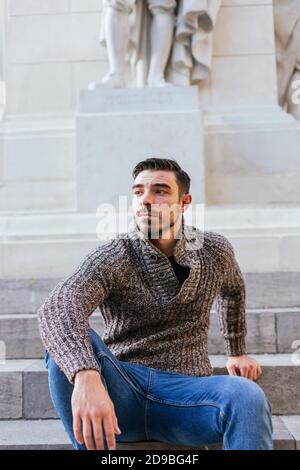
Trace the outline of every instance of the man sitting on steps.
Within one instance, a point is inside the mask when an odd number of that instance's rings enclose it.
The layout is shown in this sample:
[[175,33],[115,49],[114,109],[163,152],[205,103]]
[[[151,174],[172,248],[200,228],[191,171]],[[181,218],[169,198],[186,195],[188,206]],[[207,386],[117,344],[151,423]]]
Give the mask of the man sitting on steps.
[[[133,171],[133,196],[134,228],[104,243],[91,251],[72,274],[57,285],[38,310],[40,333],[46,349],[45,357],[52,400],[75,449],[115,449],[116,442],[131,442],[154,440],[184,446],[196,447],[222,441],[224,450],[253,450],[272,449],[272,411],[270,403],[260,386],[254,382],[262,373],[260,365],[246,354],[245,284],[231,244],[222,234],[186,225],[183,214],[192,200],[189,175],[172,159],[149,158],[136,165]],[[210,312],[215,299],[228,360],[226,365],[230,375],[213,375],[207,346]],[[102,338],[89,327],[89,317],[99,306],[106,325]]]

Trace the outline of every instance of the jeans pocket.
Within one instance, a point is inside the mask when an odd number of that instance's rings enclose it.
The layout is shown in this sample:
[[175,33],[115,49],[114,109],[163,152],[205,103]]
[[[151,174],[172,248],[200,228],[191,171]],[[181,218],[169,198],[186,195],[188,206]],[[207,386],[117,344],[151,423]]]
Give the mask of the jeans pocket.
[[100,359],[101,369],[103,366],[103,361],[105,357],[118,371],[125,380],[129,386],[130,386],[145,397],[146,395],[145,391],[143,390],[137,385],[133,383],[132,379],[128,373],[125,367],[122,367],[118,360],[114,360],[108,355],[100,353],[102,354],[98,354],[96,355],[98,359],[99,361]]

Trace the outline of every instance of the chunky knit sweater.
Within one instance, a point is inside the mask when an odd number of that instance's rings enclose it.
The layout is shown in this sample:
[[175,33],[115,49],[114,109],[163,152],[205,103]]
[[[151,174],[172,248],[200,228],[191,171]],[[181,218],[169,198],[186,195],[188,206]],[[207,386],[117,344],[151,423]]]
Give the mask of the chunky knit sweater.
[[200,230],[196,227],[187,225],[183,219],[180,236],[176,241],[173,255],[177,263],[190,268],[189,275],[181,285],[167,256],[152,243],[134,223],[133,228],[99,245],[88,254],[70,276],[59,282],[38,310],[39,328],[44,345],[72,384],[78,370],[94,369],[101,373],[101,368],[94,355],[89,336],[89,318],[98,306],[106,323],[102,339],[117,359],[159,369],[188,375],[203,376],[213,375],[213,371],[208,354],[208,332],[211,308],[215,301],[221,332],[224,338],[226,353],[232,357],[246,353],[245,340],[246,332],[245,309],[245,283],[231,244],[227,238],[217,232]]

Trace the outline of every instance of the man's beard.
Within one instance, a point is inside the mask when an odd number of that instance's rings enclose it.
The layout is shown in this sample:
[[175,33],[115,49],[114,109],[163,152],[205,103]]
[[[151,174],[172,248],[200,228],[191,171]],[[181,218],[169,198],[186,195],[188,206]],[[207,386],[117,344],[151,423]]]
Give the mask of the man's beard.
[[[151,219],[147,221],[149,225],[145,228],[145,232],[146,232],[149,239],[168,239],[173,238],[177,234],[173,234],[171,238],[171,232],[177,221],[180,215],[179,213],[176,219],[174,213],[172,218],[171,220],[168,216],[166,219],[168,220],[163,221],[161,215],[159,216],[159,220],[157,224],[152,222],[154,221],[150,218]],[[180,233],[180,228],[179,231]]]
[[167,225],[163,226],[151,227],[151,223],[149,224],[148,225],[148,238],[153,239],[155,239],[166,238],[166,234],[169,234],[168,238],[170,238],[170,234],[169,233],[174,225],[174,222],[172,222]]
[[162,211],[151,210],[150,208],[147,210],[137,211],[139,216],[143,214],[150,216],[138,222],[138,218],[136,221],[139,229],[149,239],[164,239],[168,240],[171,238],[181,238],[181,231],[182,223],[175,233],[171,234],[175,225],[179,220],[182,213],[178,208],[166,212]]

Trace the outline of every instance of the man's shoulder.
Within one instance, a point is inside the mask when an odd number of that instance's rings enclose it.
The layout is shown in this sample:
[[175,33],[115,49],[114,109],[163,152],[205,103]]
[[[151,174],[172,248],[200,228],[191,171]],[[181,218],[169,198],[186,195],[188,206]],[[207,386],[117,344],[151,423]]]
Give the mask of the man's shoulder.
[[227,237],[222,234],[218,232],[212,231],[204,231],[204,242],[208,245],[206,246],[210,246],[215,249],[222,251],[232,251],[233,249],[232,243],[231,243]]
[[200,229],[196,229],[194,232],[202,242],[202,250],[209,253],[209,255],[220,260],[228,260],[234,256],[234,249],[232,244],[228,238],[222,234],[218,232],[214,231],[206,230],[201,231]]
[[88,256],[91,258],[93,258],[99,262],[112,266],[112,264],[116,264],[118,261],[122,261],[126,256],[127,252],[126,247],[126,243],[123,237],[118,234],[118,235],[100,240],[98,244],[95,248],[91,250]]
[[203,243],[208,247],[210,246],[219,249],[226,249],[232,247],[232,245],[228,238],[219,232],[207,230],[203,230],[198,227],[194,225],[185,225],[185,232],[190,240],[191,239],[203,240]]

